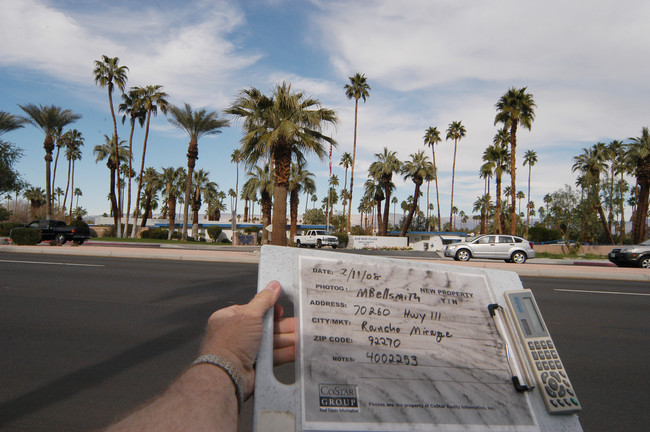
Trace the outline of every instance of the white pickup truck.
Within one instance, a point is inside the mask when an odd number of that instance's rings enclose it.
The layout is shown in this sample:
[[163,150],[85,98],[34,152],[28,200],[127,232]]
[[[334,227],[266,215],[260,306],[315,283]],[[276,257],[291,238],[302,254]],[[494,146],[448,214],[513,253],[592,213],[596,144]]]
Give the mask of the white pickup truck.
[[338,245],[338,238],[332,235],[329,235],[327,231],[323,230],[308,230],[302,235],[298,235],[294,237],[294,242],[297,247],[304,247],[309,246],[313,248],[315,247],[320,248],[323,246],[330,246],[334,249],[336,249]]

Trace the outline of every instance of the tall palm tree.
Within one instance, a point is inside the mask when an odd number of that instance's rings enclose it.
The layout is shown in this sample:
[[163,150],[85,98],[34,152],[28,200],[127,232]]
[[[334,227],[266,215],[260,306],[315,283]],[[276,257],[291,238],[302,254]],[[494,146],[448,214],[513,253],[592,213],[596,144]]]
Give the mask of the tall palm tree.
[[528,198],[526,209],[527,209],[525,237],[527,238],[528,234],[530,218],[530,189],[532,168],[538,160],[537,153],[533,150],[527,150],[524,156],[524,160],[523,164],[524,166],[528,165],[529,170],[528,177],[528,190],[527,194]]
[[392,174],[401,172],[402,163],[397,157],[395,151],[389,151],[386,146],[382,152],[374,155],[378,159],[369,166],[369,174],[378,181],[379,185],[383,188],[383,193],[385,200],[384,204],[383,223],[379,224],[380,228],[379,236],[386,236],[388,229],[388,223],[391,200],[391,194],[395,187],[392,181]]
[[580,171],[583,175],[583,179],[587,189],[588,199],[593,207],[599,214],[604,231],[610,244],[614,243],[611,231],[608,230],[607,220],[603,210],[600,198],[600,174],[609,167],[605,161],[604,146],[595,145],[590,148],[583,149],[583,153],[573,158],[574,162],[572,168],[573,172]]
[[9,113],[4,111],[0,111],[0,136],[7,132],[18,129],[23,127],[23,125],[26,121],[23,117],[15,116]]
[[198,234],[199,213],[202,203],[202,197],[211,196],[215,196],[219,186],[214,182],[209,180],[209,172],[202,169],[193,172],[192,196],[191,207],[193,213],[192,226],[192,236],[196,241]]
[[420,189],[423,181],[428,181],[433,179],[435,175],[435,168],[423,151],[418,152],[410,155],[410,160],[405,161],[402,166],[402,174],[405,180],[410,179],[414,183],[415,187],[413,196],[413,200],[410,205],[409,210],[401,230],[400,236],[405,237],[408,230],[413,219],[414,214],[417,208],[417,204],[420,193]]
[[519,125],[531,131],[532,124],[535,118],[535,111],[536,105],[532,94],[526,92],[527,87],[517,89],[513,87],[508,90],[499,100],[496,105],[497,111],[494,124],[501,123],[510,131],[510,146],[511,206],[511,223],[510,234],[516,234],[516,156],[517,132]]
[[52,155],[55,145],[54,138],[55,134],[66,126],[81,118],[81,115],[73,113],[72,111],[54,105],[48,106],[28,104],[23,106],[18,106],[28,115],[22,119],[42,130],[45,134],[45,138],[43,146],[45,150],[46,172],[46,218],[50,219],[52,214],[51,177],[50,168],[52,160]]
[[[133,136],[136,123],[143,127],[146,117],[146,111],[142,105],[137,88],[131,88],[128,93],[122,93],[123,102],[118,107],[118,112],[123,113],[122,120],[123,125],[128,118],[131,125],[128,146],[128,171],[132,174],[133,142]],[[127,200],[126,219],[125,226],[128,227],[129,223],[131,204],[131,194],[132,176],[128,175]],[[136,206],[136,214],[138,211],[137,204]],[[136,219],[134,225],[138,224]]]
[[441,218],[439,198],[439,188],[438,181],[436,160],[435,155],[435,146],[441,142],[440,131],[435,127],[430,127],[425,131],[424,140],[424,144],[431,147],[432,153],[432,158],[433,164],[436,169],[436,174],[434,179],[436,187],[436,202],[438,217],[438,230],[441,231],[442,230],[441,223]]
[[452,180],[450,212],[450,227],[453,232],[454,227],[453,220],[453,213],[451,213],[451,209],[455,206],[453,204],[454,194],[455,172],[456,159],[457,149],[457,145],[458,141],[466,136],[466,130],[461,121],[453,121],[448,127],[446,136],[446,140],[453,139],[454,141],[454,151],[452,171]]
[[143,177],[143,193],[145,198],[143,208],[141,227],[145,227],[150,213],[152,209],[156,194],[162,189],[163,185],[161,175],[153,167],[148,167],[145,171]]
[[[70,134],[70,135],[66,141],[67,143],[67,147],[65,152],[65,156],[68,161],[68,184],[71,184],[71,189],[75,191],[74,183],[75,161],[81,160],[82,156],[81,147],[84,143],[84,140],[80,133],[75,128],[74,130],[66,132]],[[69,210],[69,221],[72,222],[73,200],[74,192],[72,193]],[[66,185],[66,191],[65,195],[67,196],[68,189],[68,185]],[[65,204],[65,197],[64,202]]]
[[[167,100],[168,95],[162,90],[162,85],[149,85],[145,87],[135,87],[134,91],[137,96],[138,106],[146,112],[146,119],[145,134],[143,144],[142,157],[136,197],[136,209],[139,209],[139,202],[142,186],[142,177],[144,170],[146,152],[151,116],[156,116],[159,110],[165,115],[169,108],[169,104]],[[137,237],[137,215],[134,221],[131,237]],[[188,196],[186,196],[185,202],[187,207]],[[190,172],[188,178],[192,178]]]
[[[64,195],[64,209],[66,204],[71,180],[71,173],[73,176],[74,168],[74,162],[81,159],[81,152],[80,147],[84,145],[84,139],[79,131],[75,129],[73,129],[62,135],[61,140],[64,144],[66,148],[65,153],[66,160],[68,161],[67,178],[66,187]],[[72,212],[72,206],[70,206],[69,211]]]
[[171,240],[174,232],[176,212],[176,206],[178,198],[182,193],[186,179],[186,171],[181,167],[178,168],[168,167],[163,169],[161,176],[161,179],[164,186],[163,193],[167,205],[168,227],[168,240]]
[[[109,194],[111,205],[111,212],[113,216],[117,231],[117,226],[120,222],[118,216],[118,207],[115,192],[117,177],[117,164],[115,161],[115,154],[113,148],[114,139],[104,135],[105,140],[103,144],[96,145],[93,150],[93,152],[96,157],[95,163],[106,159],[106,165],[110,172],[110,179]],[[128,154],[128,150],[125,145],[125,141],[121,140],[118,144],[119,156],[120,161],[122,162],[126,161]]]
[[493,162],[483,160],[486,162],[481,165],[479,172],[479,177],[485,180],[484,195],[486,203],[482,208],[485,212],[481,216],[481,234],[486,233],[487,223],[488,219],[491,205],[490,188],[490,181],[492,177],[495,166]]
[[341,157],[339,162],[339,166],[342,166],[345,170],[344,185],[344,189],[345,193],[342,192],[343,206],[343,214],[346,215],[347,200],[349,199],[349,193],[347,189],[347,178],[348,170],[352,163],[352,155],[348,152],[344,152]]
[[169,122],[185,132],[190,138],[187,155],[188,161],[187,181],[185,188],[185,195],[183,223],[182,240],[187,240],[188,210],[189,210],[191,185],[195,165],[198,158],[198,142],[200,138],[209,135],[213,135],[221,133],[221,129],[229,126],[228,120],[219,119],[216,111],[209,112],[205,109],[193,110],[189,103],[185,103],[183,107],[171,106],[169,108],[170,117]]
[[[93,72],[95,83],[101,87],[107,87],[110,110],[114,128],[113,132],[114,160],[116,164],[116,170],[119,174],[119,166],[120,162],[117,126],[112,97],[115,85],[123,94],[127,79],[128,66],[119,66],[119,57],[110,57],[103,55],[101,60],[94,61],[94,68]],[[116,228],[117,238],[122,237],[121,224],[121,214],[122,210],[119,204],[121,200],[118,189],[117,204],[117,219]]]
[[355,114],[354,127],[353,150],[351,168],[347,224],[346,232],[350,232],[352,202],[353,194],[353,185],[356,156],[357,133],[358,119],[358,103],[360,98],[365,102],[369,96],[370,87],[366,80],[365,74],[356,73],[354,76],[349,77],[350,83],[345,85],[344,87],[347,98],[355,100]]
[[[55,184],[57,168],[59,155],[61,148],[65,147],[66,145],[63,138],[63,134],[62,129],[58,129],[54,135],[56,150],[56,154],[54,158],[54,167],[52,171],[52,180],[51,191],[54,196]],[[52,201],[54,201],[54,197],[52,195]]]
[[486,149],[483,156],[483,160],[493,166],[496,182],[495,201],[495,210],[494,233],[502,233],[501,214],[502,205],[501,200],[501,195],[502,175],[509,172],[509,165],[510,157],[507,145],[509,141],[509,132],[505,129],[500,129],[493,139],[493,144]]
[[322,129],[327,123],[336,125],[337,117],[333,110],[322,108],[318,100],[306,97],[303,92],[293,92],[290,85],[285,82],[276,87],[272,97],[265,97],[255,87],[242,91],[237,99],[226,112],[243,120],[245,136],[241,140],[243,153],[250,167],[259,160],[268,157],[272,161],[274,176],[272,239],[274,245],[286,245],[287,203],[287,193],[292,159],[312,152],[322,159],[326,156],[325,143],[336,145],[335,140],[323,134]]
[[635,171],[636,181],[639,187],[639,192],[637,198],[636,212],[633,216],[633,227],[632,238],[635,243],[639,243],[647,238],[647,226],[646,221],[648,216],[648,212],[650,189],[650,133],[647,127],[643,127],[639,137],[633,137],[629,138],[631,142],[628,146],[629,156],[636,166]]
[[231,155],[231,162],[236,163],[236,183],[234,193],[234,205],[233,209],[236,218],[237,210],[238,206],[237,197],[239,193],[238,183],[239,175],[239,164],[242,160],[242,153],[240,149],[234,149]]

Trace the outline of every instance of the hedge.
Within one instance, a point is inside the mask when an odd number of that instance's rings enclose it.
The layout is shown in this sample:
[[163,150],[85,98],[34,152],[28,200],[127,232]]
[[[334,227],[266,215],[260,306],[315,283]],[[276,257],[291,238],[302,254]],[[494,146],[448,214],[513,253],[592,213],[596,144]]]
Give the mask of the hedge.
[[13,242],[18,245],[37,245],[40,241],[40,230],[35,228],[18,227],[11,230],[11,238]]

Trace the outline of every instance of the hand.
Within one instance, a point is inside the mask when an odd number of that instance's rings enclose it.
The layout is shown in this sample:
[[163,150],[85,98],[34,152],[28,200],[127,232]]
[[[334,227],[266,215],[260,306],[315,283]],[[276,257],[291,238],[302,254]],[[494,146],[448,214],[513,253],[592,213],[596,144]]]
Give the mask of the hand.
[[295,320],[291,318],[281,319],[283,308],[276,304],[282,290],[278,281],[272,281],[247,304],[231,306],[217,311],[209,318],[205,338],[200,351],[200,355],[211,354],[217,354],[232,362],[243,377],[246,399],[252,395],[254,388],[255,371],[253,367],[259,348],[262,335],[262,318],[269,308],[275,305],[274,352],[274,363],[281,364],[295,360]]

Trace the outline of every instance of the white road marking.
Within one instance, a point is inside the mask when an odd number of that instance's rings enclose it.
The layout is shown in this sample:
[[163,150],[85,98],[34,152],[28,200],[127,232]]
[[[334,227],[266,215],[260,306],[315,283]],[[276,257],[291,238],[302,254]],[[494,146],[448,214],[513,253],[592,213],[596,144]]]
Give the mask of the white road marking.
[[560,289],[555,289],[555,291],[568,292],[581,293],[604,294],[618,295],[641,296],[650,296],[650,293],[638,293],[624,292],[602,291],[582,290]]
[[0,262],[9,263],[33,264],[52,265],[72,266],[91,267],[106,267],[102,264],[88,264],[68,263],[46,262],[36,261],[32,261],[10,260],[0,260]]

